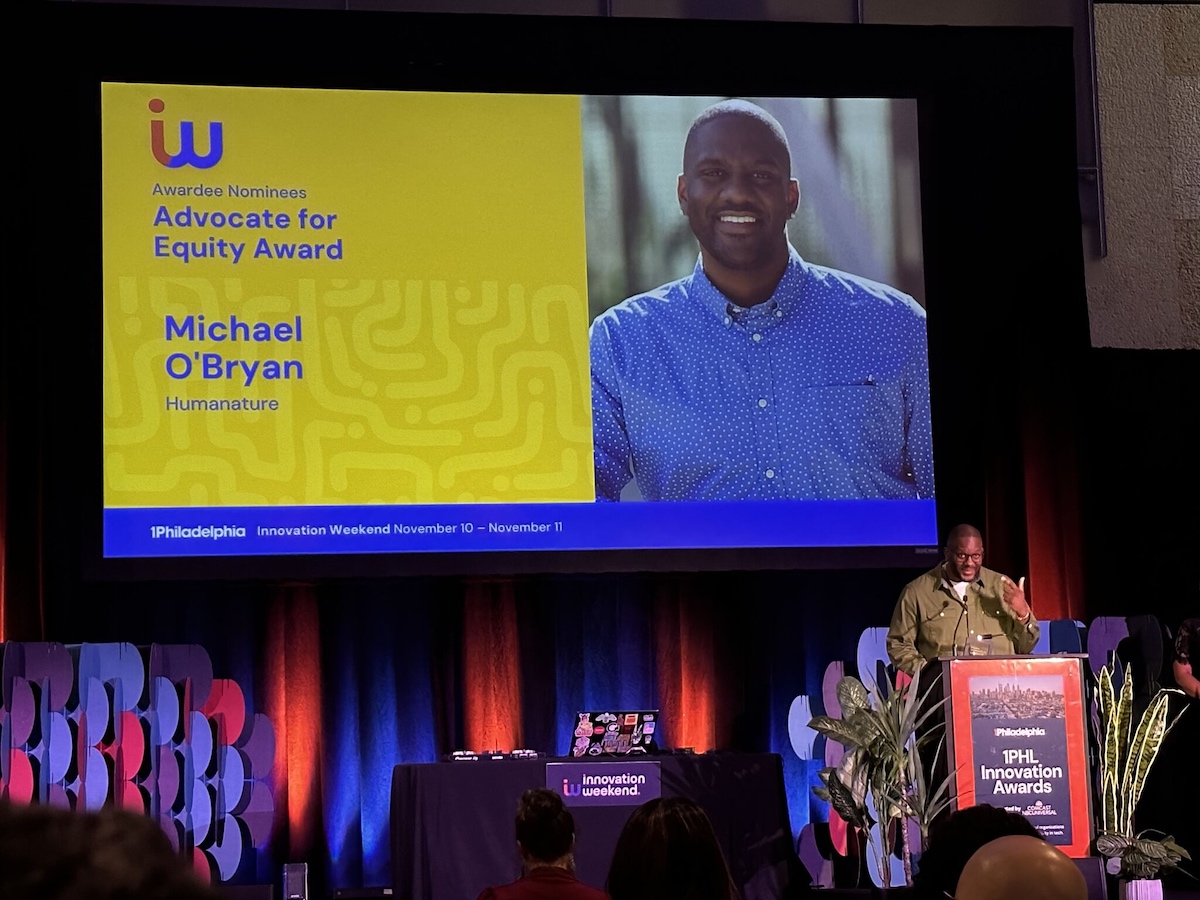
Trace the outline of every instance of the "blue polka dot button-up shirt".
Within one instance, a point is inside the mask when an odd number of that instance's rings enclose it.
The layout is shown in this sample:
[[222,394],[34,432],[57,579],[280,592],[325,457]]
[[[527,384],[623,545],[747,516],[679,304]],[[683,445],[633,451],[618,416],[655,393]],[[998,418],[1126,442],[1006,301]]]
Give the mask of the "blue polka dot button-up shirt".
[[769,300],[746,310],[730,302],[706,277],[699,261],[690,276],[620,303],[594,320],[590,338],[597,499],[617,500],[632,477],[645,500],[929,498],[933,495],[933,481],[925,311],[911,297],[886,285],[806,262],[792,249],[788,268]]

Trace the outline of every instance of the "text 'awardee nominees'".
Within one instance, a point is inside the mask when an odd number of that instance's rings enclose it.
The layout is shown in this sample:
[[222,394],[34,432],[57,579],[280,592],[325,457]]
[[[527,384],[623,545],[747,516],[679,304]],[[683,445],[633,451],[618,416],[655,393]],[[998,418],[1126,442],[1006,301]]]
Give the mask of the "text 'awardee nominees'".
[[257,187],[247,187],[239,185],[229,184],[224,188],[220,186],[201,183],[194,185],[165,185],[156,182],[151,189],[151,196],[208,197],[223,197],[227,192],[230,197],[261,199],[306,199],[308,194],[306,188],[278,188],[269,186]]

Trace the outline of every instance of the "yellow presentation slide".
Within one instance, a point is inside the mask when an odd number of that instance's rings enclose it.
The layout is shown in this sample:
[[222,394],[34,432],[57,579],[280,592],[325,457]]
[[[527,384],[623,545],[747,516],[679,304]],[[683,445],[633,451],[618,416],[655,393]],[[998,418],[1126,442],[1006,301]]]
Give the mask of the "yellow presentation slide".
[[565,502],[594,500],[580,97],[411,93],[109,83],[102,86],[104,314],[104,501],[107,508]]

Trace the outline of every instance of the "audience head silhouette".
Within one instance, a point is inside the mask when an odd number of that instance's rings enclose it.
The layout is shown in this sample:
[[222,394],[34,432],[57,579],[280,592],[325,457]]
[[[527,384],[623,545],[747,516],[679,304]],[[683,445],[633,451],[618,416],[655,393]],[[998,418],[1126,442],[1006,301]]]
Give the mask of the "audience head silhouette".
[[612,900],[660,900],[666,896],[674,900],[736,900],[737,894],[725,858],[710,821],[702,809],[692,801],[681,798],[654,799],[636,809],[624,828],[618,840],[608,875],[607,888]]
[[526,868],[538,865],[561,865],[570,868],[570,859],[575,837],[575,826],[573,818],[559,794],[549,789],[539,788],[526,791],[519,800],[515,828],[516,836]]
[[46,900],[217,900],[217,893],[198,879],[188,863],[176,853],[166,835],[152,819],[131,812],[109,809],[97,812],[77,812],[45,806],[20,807],[0,802],[0,897]]
[[960,810],[938,820],[930,835],[928,848],[920,857],[918,870],[914,880],[915,893],[923,900],[945,900],[945,896],[955,896],[959,878],[967,862],[981,847],[998,838],[1011,835],[1022,835],[1041,840],[1039,832],[1024,816],[986,804],[982,804]]
[[515,824],[515,833],[522,861],[523,875],[514,882],[483,889],[477,900],[609,900],[604,893],[579,881],[576,876],[574,860],[575,826],[573,818],[559,793],[543,788],[527,790],[519,799]]
[[1059,850],[1040,839],[1022,835],[1013,835],[991,841],[973,855],[963,870],[955,896],[959,900],[1009,900],[1014,897],[1023,900],[1087,900],[1088,893],[1085,879],[1073,861]]

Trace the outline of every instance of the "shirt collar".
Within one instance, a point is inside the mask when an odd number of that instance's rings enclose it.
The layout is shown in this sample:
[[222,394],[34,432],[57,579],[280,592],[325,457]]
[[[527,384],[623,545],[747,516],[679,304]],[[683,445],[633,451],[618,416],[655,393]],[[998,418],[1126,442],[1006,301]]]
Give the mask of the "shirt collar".
[[541,881],[576,881],[577,877],[573,872],[561,866],[545,865],[538,865],[528,870],[523,878]]
[[707,309],[723,321],[731,314],[746,316],[764,316],[781,309],[785,314],[798,305],[803,284],[809,276],[809,266],[788,242],[789,260],[784,273],[771,296],[766,301],[749,308],[738,307],[709,280],[703,269],[703,256],[699,255],[690,279],[690,294]]
[[[953,584],[948,578],[945,569],[945,564],[944,562],[939,565],[935,571],[935,575],[941,586],[954,593]],[[968,583],[974,586],[981,586],[983,582],[982,575],[982,568],[975,579]]]

